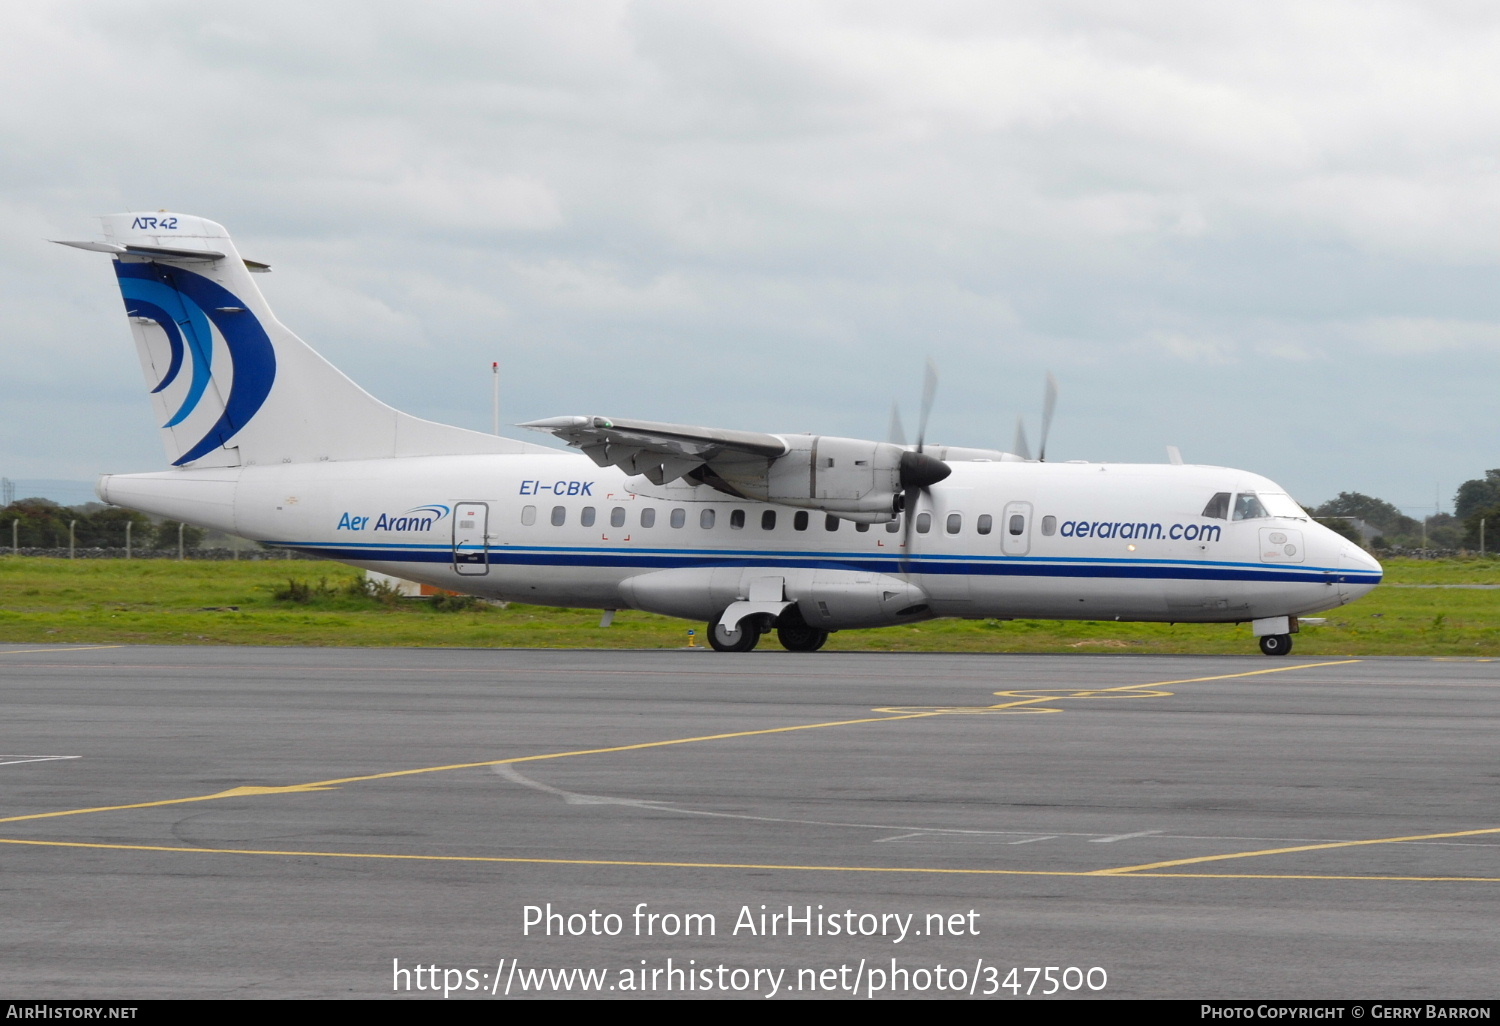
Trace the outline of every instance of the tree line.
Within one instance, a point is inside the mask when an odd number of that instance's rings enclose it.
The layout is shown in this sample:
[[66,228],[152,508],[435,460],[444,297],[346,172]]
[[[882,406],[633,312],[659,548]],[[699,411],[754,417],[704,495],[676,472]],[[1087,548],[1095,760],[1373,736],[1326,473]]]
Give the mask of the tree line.
[[[28,498],[18,500],[0,509],[0,552],[14,544],[21,548],[42,548],[63,549],[69,546],[71,524],[74,544],[79,548],[125,548],[128,523],[131,547],[139,550],[176,549],[179,542],[179,523],[171,520],[155,520],[141,513],[99,503],[90,503],[74,507],[66,507],[45,498]],[[196,549],[204,543],[205,531],[188,525],[182,529],[182,542],[185,549]]]
[[[1373,548],[1416,548],[1425,544],[1428,548],[1478,550],[1481,546],[1481,521],[1484,525],[1484,548],[1489,553],[1500,547],[1500,468],[1486,471],[1485,476],[1464,482],[1455,493],[1452,514],[1436,513],[1421,520],[1404,515],[1397,507],[1380,499],[1355,492],[1341,492],[1337,497],[1309,510],[1310,514],[1336,531]],[[1368,531],[1363,534],[1349,517],[1367,524]]]

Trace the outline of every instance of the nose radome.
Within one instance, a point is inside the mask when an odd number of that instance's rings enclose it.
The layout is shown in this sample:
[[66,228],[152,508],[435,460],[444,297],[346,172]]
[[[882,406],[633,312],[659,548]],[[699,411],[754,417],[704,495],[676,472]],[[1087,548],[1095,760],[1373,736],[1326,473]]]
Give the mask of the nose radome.
[[1370,593],[1381,581],[1383,574],[1383,567],[1371,555],[1355,545],[1347,543],[1341,547],[1339,559],[1339,571],[1351,571],[1347,576],[1341,573],[1339,586],[1341,595],[1347,603]]

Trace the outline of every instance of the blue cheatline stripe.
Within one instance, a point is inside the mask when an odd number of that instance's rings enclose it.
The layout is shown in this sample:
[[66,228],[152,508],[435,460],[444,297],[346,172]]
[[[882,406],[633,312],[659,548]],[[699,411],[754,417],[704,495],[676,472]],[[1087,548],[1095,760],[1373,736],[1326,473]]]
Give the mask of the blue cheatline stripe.
[[[1326,584],[1331,580],[1378,584],[1381,574],[1320,568],[1278,569],[1258,564],[1202,561],[1090,560],[1071,556],[1057,559],[1035,557],[913,556],[907,562],[912,574],[1131,579],[1258,581]],[[530,547],[499,547],[489,549],[490,566],[590,567],[650,570],[681,568],[774,566],[795,569],[838,569],[900,573],[902,560],[899,555],[880,557],[852,553],[728,552],[721,550],[611,550],[596,548]],[[451,565],[454,550],[448,545],[272,541],[267,544],[293,548],[338,559]]]

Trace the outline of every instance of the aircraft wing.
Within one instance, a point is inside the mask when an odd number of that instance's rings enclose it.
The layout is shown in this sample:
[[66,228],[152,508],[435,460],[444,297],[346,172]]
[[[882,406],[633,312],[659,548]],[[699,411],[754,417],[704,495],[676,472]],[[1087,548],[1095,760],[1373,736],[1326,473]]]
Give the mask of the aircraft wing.
[[749,464],[763,465],[788,453],[791,448],[783,438],[770,434],[655,422],[580,416],[566,416],[527,422],[519,426],[550,433],[589,456],[598,466],[615,466],[628,473],[640,474],[660,486],[709,463],[711,471]]

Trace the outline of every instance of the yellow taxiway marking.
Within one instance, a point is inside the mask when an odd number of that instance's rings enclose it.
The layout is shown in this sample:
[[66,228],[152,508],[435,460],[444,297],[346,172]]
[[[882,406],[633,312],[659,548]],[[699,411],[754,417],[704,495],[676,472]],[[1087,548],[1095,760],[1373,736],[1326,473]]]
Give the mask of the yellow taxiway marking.
[[65,810],[0,818],[0,823],[36,820],[91,813],[140,809],[242,796],[328,790],[333,789],[314,785],[292,785],[280,787],[243,786],[212,794],[188,797],[100,807]]
[[614,753],[677,745],[805,730],[929,717],[939,714],[927,712],[778,727],[639,743],[628,745],[521,756],[500,759],[399,770],[278,787],[238,787],[212,794],[147,802],[29,814],[0,818],[0,823],[16,822],[100,812],[147,808],[252,795],[295,793],[335,789],[339,785],[407,776],[565,758],[576,756]]
[[[1038,698],[1026,698],[994,706],[969,709],[936,707],[913,711],[875,710],[889,715],[873,717],[706,735],[599,748],[558,752],[475,762],[442,765],[331,779],[281,787],[239,787],[211,794],[146,802],[29,814],[0,818],[0,824],[103,812],[149,808],[254,795],[296,793],[332,789],[345,784],[466,769],[482,768],[587,755],[607,754],[678,745],[826,728],[923,718],[962,712],[1006,710],[1056,700],[1056,695]],[[1109,689],[1079,690],[1078,695],[1131,691],[1168,685],[1227,679],[1354,663],[1359,659],[1311,663],[1172,681],[1127,685]]]
[[[1101,878],[1099,871],[1034,870],[924,866],[857,866],[798,864],[664,861],[385,853],[377,852],[340,852],[268,849],[233,849],[0,838],[0,843],[26,846],[188,854],[228,855],[502,864],[593,866],[642,868],[800,871],[804,872],[889,873],[948,875]],[[1477,883],[1500,883],[1500,877],[1280,874],[1147,873],[1111,874],[1108,879],[1183,879],[1324,880],[1337,881]]]
[[1173,685],[1203,682],[1357,663],[1360,659],[1342,660],[1274,667],[1260,670],[1168,681],[1161,681],[1099,689],[1017,689],[995,692],[995,697],[1014,697],[1015,701],[987,706],[949,707],[882,707],[873,711],[890,713],[973,714],[1016,712],[1057,712],[1062,710],[1035,707],[1040,703],[1070,699],[1108,697],[1171,697],[1172,692],[1145,690]]
[[96,645],[94,646],[82,646],[66,648],[57,648],[22,650],[14,650],[0,651],[0,655],[31,654],[41,653],[58,654],[66,654],[70,652],[122,648],[126,645]]
[[1425,841],[1500,833],[1500,828],[1484,828],[1472,830],[1359,840],[1343,841],[1195,857],[1157,862],[1133,866],[1119,867],[1094,871],[1094,875],[1125,875],[1180,866],[1253,857],[1363,846]]

